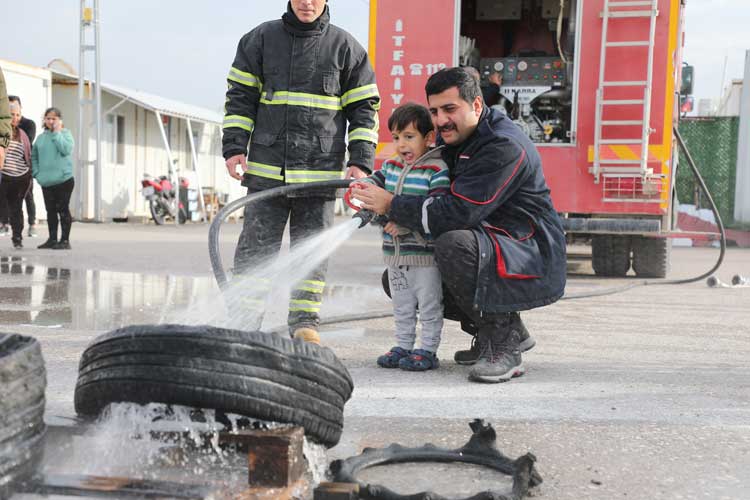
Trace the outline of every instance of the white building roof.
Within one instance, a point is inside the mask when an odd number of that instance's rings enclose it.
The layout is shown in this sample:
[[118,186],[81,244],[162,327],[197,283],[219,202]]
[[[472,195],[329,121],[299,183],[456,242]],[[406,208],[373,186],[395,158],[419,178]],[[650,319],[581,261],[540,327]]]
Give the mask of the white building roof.
[[[212,110],[188,104],[141,91],[103,82],[102,85],[102,90],[134,103],[146,109],[170,116],[208,123],[221,124],[223,120],[222,114]],[[78,76],[64,73],[53,70],[53,80],[78,81]]]

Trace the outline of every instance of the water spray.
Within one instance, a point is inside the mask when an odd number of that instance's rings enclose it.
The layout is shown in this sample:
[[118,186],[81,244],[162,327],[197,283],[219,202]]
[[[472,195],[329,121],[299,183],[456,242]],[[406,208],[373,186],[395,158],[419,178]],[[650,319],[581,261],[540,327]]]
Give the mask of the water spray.
[[294,192],[313,189],[317,190],[329,188],[334,189],[347,188],[353,180],[347,179],[288,185],[282,186],[250,194],[229,203],[213,219],[209,228],[209,256],[213,272],[220,287],[225,287],[228,281],[219,250],[219,237],[221,225],[225,222],[229,215],[239,209],[256,202]]

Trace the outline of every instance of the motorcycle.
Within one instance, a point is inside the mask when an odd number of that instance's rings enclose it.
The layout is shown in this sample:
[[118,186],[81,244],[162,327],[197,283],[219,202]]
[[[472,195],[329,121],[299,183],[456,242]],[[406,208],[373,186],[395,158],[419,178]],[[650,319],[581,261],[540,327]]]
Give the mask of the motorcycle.
[[[149,202],[150,210],[153,220],[158,225],[163,225],[168,217],[174,220],[176,210],[178,213],[178,222],[183,225],[187,219],[187,213],[184,205],[178,198],[175,204],[176,190],[167,176],[161,176],[155,178],[148,174],[144,174],[142,181],[142,195]],[[181,189],[188,189],[189,181],[185,178],[180,176],[179,180]]]

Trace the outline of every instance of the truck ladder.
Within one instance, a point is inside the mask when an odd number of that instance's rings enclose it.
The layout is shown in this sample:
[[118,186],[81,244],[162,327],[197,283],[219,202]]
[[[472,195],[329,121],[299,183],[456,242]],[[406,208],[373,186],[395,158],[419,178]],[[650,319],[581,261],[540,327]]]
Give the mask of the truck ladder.
[[[631,177],[639,175],[644,181],[651,173],[648,168],[651,102],[656,22],[658,15],[658,0],[604,0],[604,9],[601,15],[603,21],[600,60],[599,82],[596,99],[594,155],[594,162],[591,172],[594,176],[596,184],[599,184],[602,174],[618,177],[623,176]],[[606,80],[607,70],[607,53],[610,48],[620,49],[642,47],[649,51],[645,80],[613,81]],[[648,39],[644,39],[628,41],[612,41],[608,39],[610,21],[615,20],[622,22],[640,18],[650,18]],[[601,148],[607,145],[636,145],[640,147],[640,157],[636,159],[607,159],[601,157]],[[604,119],[606,109],[611,109],[616,106],[638,106],[642,108],[642,113],[638,119],[618,120]],[[635,99],[605,99],[605,90],[612,87],[643,88],[643,97]],[[626,126],[631,131],[637,126],[641,127],[640,137],[612,137],[612,134],[604,134],[604,128]],[[632,9],[632,7],[642,7],[643,9]]]

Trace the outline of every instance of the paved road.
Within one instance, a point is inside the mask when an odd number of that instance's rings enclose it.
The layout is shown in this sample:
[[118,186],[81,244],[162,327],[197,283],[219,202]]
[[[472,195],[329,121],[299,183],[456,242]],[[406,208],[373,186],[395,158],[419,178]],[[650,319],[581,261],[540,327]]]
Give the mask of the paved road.
[[[468,439],[470,419],[481,417],[496,425],[499,448],[513,457],[532,450],[545,481],[534,495],[552,499],[648,498],[653,499],[750,499],[750,303],[750,289],[710,289],[703,282],[680,286],[646,286],[618,294],[582,300],[570,300],[524,314],[524,320],[539,344],[525,359],[528,374],[505,385],[478,385],[467,382],[464,369],[452,363],[452,352],[467,345],[469,337],[448,321],[440,354],[443,364],[439,371],[417,374],[375,368],[374,359],[392,344],[390,318],[326,326],[323,335],[325,343],[335,350],[353,374],[356,390],[346,409],[346,427],[343,442],[329,453],[331,458],[349,456],[368,446],[382,446],[395,441],[408,445],[432,443],[456,448]],[[79,354],[96,333],[124,324],[157,322],[177,318],[185,306],[194,311],[206,306],[216,289],[211,277],[206,244],[207,226],[76,225],[73,230],[73,251],[12,250],[7,239],[0,239],[0,329],[35,335],[42,341],[49,374],[47,421],[55,425],[66,424],[74,415],[72,399]],[[378,287],[380,266],[377,233],[369,228],[355,234],[332,257],[326,315],[365,313],[389,307]],[[672,277],[694,276],[710,268],[718,253],[716,249],[674,249]],[[636,282],[635,278],[605,280],[592,277],[585,268],[569,278],[569,292],[593,290]],[[750,250],[730,249],[718,276],[727,283],[734,273],[750,275]],[[466,494],[487,486],[469,473],[451,485]],[[228,223],[221,240],[225,262],[231,262],[231,246],[239,227]],[[444,474],[439,467],[424,467],[422,473]],[[271,321],[283,321],[281,311]]]

